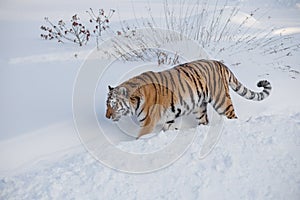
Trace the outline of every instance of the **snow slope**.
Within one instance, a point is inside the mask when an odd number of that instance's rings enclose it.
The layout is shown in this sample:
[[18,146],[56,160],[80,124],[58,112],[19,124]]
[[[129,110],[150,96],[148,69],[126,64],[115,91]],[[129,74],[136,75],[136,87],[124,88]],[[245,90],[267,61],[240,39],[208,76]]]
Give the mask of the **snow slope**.
[[[256,82],[264,78],[271,82],[273,89],[269,98],[261,102],[248,101],[230,91],[239,120],[224,120],[222,128],[216,144],[210,154],[204,157],[200,155],[204,143],[208,137],[209,127],[190,128],[180,131],[157,132],[144,139],[136,141],[129,135],[120,136],[111,123],[102,116],[98,117],[111,131],[114,145],[123,151],[139,153],[152,152],[165,147],[176,137],[189,137],[196,132],[193,142],[180,158],[166,167],[149,173],[138,174],[121,172],[110,168],[95,159],[82,145],[76,131],[72,117],[72,99],[73,85],[78,71],[83,61],[93,47],[92,45],[80,49],[70,44],[60,46],[54,43],[39,40],[39,29],[43,16],[68,18],[76,11],[84,13],[89,7],[117,7],[122,11],[119,16],[133,19],[131,1],[114,2],[106,1],[103,6],[97,1],[88,1],[71,4],[59,1],[53,1],[42,4],[32,0],[25,3],[17,1],[10,2],[6,1],[0,3],[0,24],[3,29],[0,41],[3,46],[0,50],[0,89],[1,93],[0,114],[0,199],[296,199],[300,199],[300,106],[299,101],[300,69],[299,50],[294,52],[292,56],[283,56],[279,54],[265,56],[258,50],[254,52],[240,51],[225,51],[217,56],[212,49],[206,49],[210,56],[225,61],[241,82],[251,89],[257,91]],[[300,44],[299,2],[294,0],[288,1],[270,0],[262,2],[258,1],[243,1],[241,9],[246,13],[256,7],[268,9],[278,30],[285,29],[284,34],[292,35],[294,44]],[[148,3],[144,1],[138,1],[135,8],[139,15]],[[160,1],[153,1],[155,17],[161,17],[159,10]],[[131,64],[138,65],[142,63],[124,63],[117,61],[114,66],[127,67]],[[96,105],[97,113],[104,113],[105,105]],[[110,77],[104,82],[116,83],[115,77]],[[38,11],[33,13],[30,7],[35,7]],[[25,14],[19,11],[25,8]],[[117,16],[115,21],[122,20]],[[105,89],[107,85],[99,85]],[[234,4],[238,1],[229,1]]]
[[[224,125],[223,134],[219,142],[211,154],[203,160],[199,159],[199,146],[202,135],[198,135],[197,139],[188,151],[179,160],[169,167],[152,173],[144,174],[128,174],[115,171],[100,164],[86,152],[65,156],[59,161],[48,164],[39,163],[39,168],[35,167],[31,170],[13,177],[3,177],[0,182],[1,194],[2,199],[18,198],[25,199],[119,199],[239,199],[298,199],[300,194],[299,187],[300,172],[299,165],[299,159],[300,141],[299,137],[300,113],[284,115],[261,115],[246,121],[226,121]],[[155,139],[149,140],[143,140],[142,147],[151,145],[159,140]],[[120,143],[125,147],[132,146],[141,146],[136,140],[135,142]],[[167,136],[161,136],[160,140],[164,140]]]

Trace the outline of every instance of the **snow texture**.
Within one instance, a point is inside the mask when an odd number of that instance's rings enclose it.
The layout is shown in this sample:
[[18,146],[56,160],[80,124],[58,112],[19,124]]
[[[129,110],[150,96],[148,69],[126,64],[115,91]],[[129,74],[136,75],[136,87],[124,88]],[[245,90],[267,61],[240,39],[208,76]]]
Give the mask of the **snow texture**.
[[[112,26],[118,27],[119,21],[127,19],[134,21],[131,3],[135,3],[136,14],[142,14],[148,5],[148,1],[104,1],[102,6],[98,1],[87,1],[71,4],[66,1],[54,1],[40,2],[33,0],[25,2],[17,0],[0,2],[0,24],[2,28],[0,56],[0,121],[0,199],[173,199],[281,199],[300,200],[300,95],[299,91],[300,79],[299,48],[289,56],[278,54],[263,55],[260,48],[254,51],[247,51],[246,45],[237,50],[233,49],[216,54],[214,46],[204,50],[213,58],[224,61],[243,84],[249,88],[257,91],[256,82],[264,78],[271,82],[273,89],[270,96],[262,102],[253,102],[245,100],[231,90],[231,94],[238,119],[233,121],[225,119],[217,143],[207,156],[201,158],[200,153],[208,132],[208,127],[201,126],[178,131],[157,132],[139,140],[135,140],[130,136],[120,136],[112,130],[111,135],[117,148],[130,152],[141,153],[156,151],[166,146],[178,135],[182,136],[197,133],[193,143],[177,161],[166,167],[150,173],[137,174],[121,172],[103,165],[88,152],[81,143],[73,123],[72,106],[72,96],[74,81],[82,63],[94,46],[90,45],[80,48],[70,44],[58,44],[38,39],[40,26],[45,15],[57,19],[61,18],[68,19],[76,12],[83,13],[89,8],[114,8],[120,12],[113,20]],[[274,34],[293,37],[291,41],[294,46],[300,43],[299,0],[240,1],[232,0],[228,3],[235,6],[238,1],[242,13],[248,13],[258,7],[262,10],[267,10],[276,28]],[[160,1],[151,1],[153,15],[157,18],[162,17]],[[254,18],[258,21],[256,29],[269,26],[262,18]],[[132,64],[141,65],[142,63],[124,63],[118,60],[113,66],[125,67]],[[95,105],[99,113],[103,113],[106,105]],[[100,116],[107,128],[114,125]],[[115,83],[115,77],[109,77],[104,81]],[[221,43],[216,45],[227,47],[232,44]]]

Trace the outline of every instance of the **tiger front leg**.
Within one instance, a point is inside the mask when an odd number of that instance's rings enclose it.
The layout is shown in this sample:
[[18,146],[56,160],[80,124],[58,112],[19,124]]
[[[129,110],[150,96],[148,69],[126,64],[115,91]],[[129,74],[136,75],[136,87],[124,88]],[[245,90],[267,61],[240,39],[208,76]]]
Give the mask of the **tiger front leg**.
[[142,128],[139,133],[137,138],[135,139],[138,139],[143,136],[152,132],[155,126],[150,125],[146,126],[142,127]]
[[154,129],[157,123],[158,120],[159,119],[154,117],[148,116],[144,119],[145,120],[141,122],[141,127],[142,127],[139,133],[137,138],[135,139],[138,139],[143,136],[152,132]]
[[168,130],[178,130],[178,127],[175,126],[175,123],[178,116],[179,118],[179,115],[181,111],[182,110],[178,109],[180,111],[177,117],[176,113],[174,112],[175,108],[174,110],[170,109],[168,110],[164,113],[165,117],[164,122],[165,120],[163,127],[163,129],[162,129],[164,132]]
[[198,121],[198,125],[207,125],[209,123],[207,113],[207,103],[205,102],[203,102],[200,106],[197,112],[196,113],[197,117],[196,118]]

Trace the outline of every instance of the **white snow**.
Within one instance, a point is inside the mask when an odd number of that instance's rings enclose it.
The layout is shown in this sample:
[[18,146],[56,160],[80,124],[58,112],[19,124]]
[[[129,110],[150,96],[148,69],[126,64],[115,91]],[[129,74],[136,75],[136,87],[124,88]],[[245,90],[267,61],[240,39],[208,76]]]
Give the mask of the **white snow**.
[[[273,88],[269,97],[261,102],[246,101],[231,90],[231,95],[238,118],[237,120],[224,120],[218,135],[209,135],[209,127],[202,126],[195,128],[187,127],[183,130],[162,132],[158,130],[142,139],[135,140],[126,121],[119,126],[129,128],[129,135],[122,134],[115,125],[104,117],[107,84],[118,84],[120,77],[106,75],[104,80],[98,82],[95,99],[95,112],[113,146],[125,152],[140,155],[159,151],[169,146],[175,139],[194,138],[192,143],[180,157],[167,166],[148,173],[127,173],[112,169],[99,161],[85,149],[74,126],[72,108],[72,92],[77,73],[86,57],[95,46],[91,45],[80,48],[71,44],[60,44],[39,39],[39,26],[44,24],[43,17],[48,16],[57,19],[61,18],[68,19],[74,12],[83,15],[88,8],[114,8],[119,11],[113,20],[115,22],[135,18],[132,13],[133,6],[139,16],[146,13],[142,10],[152,5],[152,12],[156,18],[163,17],[159,1],[101,1],[92,1],[76,2],[53,1],[42,3],[36,0],[24,1],[15,0],[0,2],[1,47],[0,52],[0,121],[0,199],[225,199],[300,199],[300,95],[299,91],[300,79],[299,48],[288,57],[281,53],[264,55],[261,48],[250,52],[244,47],[216,53],[213,47],[204,50],[212,57],[224,61],[244,85],[257,92],[256,82],[264,78],[270,81]],[[288,1],[274,0],[262,1],[228,1],[232,6],[239,2],[241,12],[239,16],[246,16],[257,7],[267,10],[276,28],[274,34],[294,37],[288,41],[292,46],[300,43],[299,1],[292,0]],[[112,64],[110,69],[117,74],[123,74],[122,69],[127,71],[126,77],[139,72],[127,70],[132,67],[141,66],[138,70],[149,69],[149,64],[141,62],[127,62],[117,61]],[[249,27],[253,21],[257,29],[270,26],[269,22],[254,15]],[[164,157],[144,161],[151,166]],[[112,158],[131,166],[123,158]],[[153,65],[152,69],[159,70],[164,68]],[[177,48],[187,49],[184,45],[177,44]],[[228,46],[232,44],[221,43],[213,45]],[[206,147],[208,139],[214,142]],[[214,112],[209,108],[210,119]]]

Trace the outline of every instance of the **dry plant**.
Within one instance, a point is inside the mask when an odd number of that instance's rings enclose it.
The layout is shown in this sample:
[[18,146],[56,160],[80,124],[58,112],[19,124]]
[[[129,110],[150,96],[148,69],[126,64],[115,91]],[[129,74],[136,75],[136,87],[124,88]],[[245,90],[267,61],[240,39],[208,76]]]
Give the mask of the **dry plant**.
[[55,39],[59,42],[63,42],[62,43],[66,40],[75,43],[79,44],[79,46],[81,46],[89,41],[90,37],[90,31],[84,26],[80,20],[80,19],[77,14],[73,15],[70,21],[70,24],[66,24],[63,20],[59,20],[57,24],[56,25],[51,22],[48,18],[49,17],[45,17],[45,21],[49,24],[50,24],[50,27],[44,26],[39,27],[44,31],[47,33],[40,36],[46,40],[51,40]]
[[[149,52],[152,57],[156,55],[158,64],[163,54],[168,57],[168,52],[153,51],[146,51],[149,47],[148,42],[150,40],[159,47],[162,44],[176,41],[180,41],[187,37],[192,40],[197,41],[201,47],[210,52],[214,52],[214,57],[222,57],[222,53],[225,52],[234,55],[238,54],[242,51],[257,51],[263,55],[268,55],[280,53],[280,56],[291,56],[293,51],[299,50],[300,44],[293,44],[292,36],[284,36],[281,34],[274,34],[275,26],[257,28],[257,22],[263,20],[270,20],[271,17],[257,8],[247,14],[242,15],[238,3],[229,7],[227,0],[223,5],[217,0],[213,2],[208,0],[199,0],[193,1],[183,0],[170,3],[168,0],[164,0],[163,4],[164,14],[164,18],[163,23],[153,18],[151,11],[151,7],[147,8],[149,15],[148,19],[142,18],[142,20],[138,20],[133,8],[133,12],[136,19],[136,24],[131,27],[125,22],[121,23],[122,31],[117,31],[117,35],[121,37],[115,40],[115,53],[124,60],[145,60],[149,59]],[[134,30],[143,28],[153,29],[157,28],[163,28],[180,33],[181,37],[174,35],[159,35],[160,33],[148,35],[146,40],[143,36],[134,34]],[[127,42],[125,45],[123,37],[131,37],[134,43]],[[239,24],[233,20],[239,17],[243,17]],[[130,51],[125,56],[121,53]],[[177,62],[165,62],[172,64]]]
[[83,23],[77,14],[73,15],[69,23],[68,23],[61,19],[56,23],[51,22],[48,17],[44,18],[49,26],[42,25],[40,28],[45,32],[40,35],[43,39],[48,40],[56,40],[59,42],[63,43],[67,41],[78,44],[80,46],[82,46],[90,41],[91,36],[97,37],[96,38],[97,49],[99,46],[99,38],[103,35],[101,34],[109,28],[110,19],[116,11],[111,8],[107,15],[103,9],[99,9],[97,13],[90,7],[90,11],[86,11],[90,18],[89,21],[92,26],[91,31],[89,30],[88,26]]
[[179,37],[171,32],[169,34],[163,33],[162,29],[157,29],[153,27],[148,24],[146,29],[137,29],[136,26],[129,26],[128,24],[119,31],[117,31],[116,37],[112,38],[113,47],[113,51],[110,51],[110,55],[116,58],[126,61],[155,61],[159,65],[165,64],[170,65],[174,65],[180,63],[180,57],[178,53],[174,53],[164,50],[164,45],[171,42],[171,38],[175,41],[179,41]]
[[[258,8],[253,10],[247,14],[240,11],[239,2],[233,5],[229,5],[228,1],[219,2],[219,0],[180,0],[174,1],[164,0],[162,5],[163,13],[163,19],[157,19],[153,17],[152,10],[150,2],[146,8],[148,18],[136,16],[134,6],[132,3],[132,12],[135,19],[134,23],[121,20],[120,30],[110,30],[110,33],[115,33],[112,50],[100,49],[106,54],[127,61],[139,60],[144,61],[156,59],[158,64],[168,64],[173,65],[179,62],[180,54],[178,49],[173,50],[178,53],[165,52],[162,47],[166,44],[180,42],[187,38],[196,42],[204,49],[215,57],[221,59],[224,54],[231,56],[237,55],[244,51],[247,52],[257,52],[264,56],[277,54],[275,60],[290,56],[300,49],[300,43],[295,44],[292,36],[284,36],[284,30],[280,33],[276,32],[280,27],[277,28],[272,25],[265,27],[260,27],[258,22],[272,19],[265,12]],[[112,9],[107,13],[102,9],[95,11],[91,9],[87,12],[90,18],[91,31],[82,23],[77,15],[73,16],[69,25],[62,20],[56,24],[52,23],[48,18],[44,18],[50,26],[41,26],[41,29],[47,33],[41,35],[42,38],[49,40],[55,39],[59,42],[70,41],[81,46],[89,41],[91,36],[96,37],[97,46],[99,51],[99,39],[104,31],[109,29],[110,19],[116,11]],[[156,28],[166,29],[180,34],[164,34]],[[136,33],[142,29],[148,29],[150,33]],[[235,21],[239,18],[239,22]],[[271,24],[269,20],[267,24]]]
[[163,51],[157,51],[156,53],[157,57],[158,65],[176,65],[180,63],[179,59],[179,55],[176,53],[173,55]]
[[103,31],[105,31],[110,28],[109,26],[110,20],[113,15],[115,12],[115,10],[111,8],[108,14],[103,10],[105,9],[99,9],[97,13],[96,13],[91,7],[89,11],[86,11],[90,18],[89,22],[92,24],[93,24],[93,28],[92,32],[93,32],[96,38],[96,41],[97,49],[99,49],[99,39],[101,36]]

